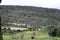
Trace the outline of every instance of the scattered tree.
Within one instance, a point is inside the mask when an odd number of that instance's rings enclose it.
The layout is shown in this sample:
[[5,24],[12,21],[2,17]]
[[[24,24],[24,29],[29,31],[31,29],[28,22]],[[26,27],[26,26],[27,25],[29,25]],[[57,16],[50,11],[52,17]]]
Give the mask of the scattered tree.
[[52,26],[49,28],[49,34],[48,32],[49,36],[56,37],[57,33],[57,28],[56,28]]

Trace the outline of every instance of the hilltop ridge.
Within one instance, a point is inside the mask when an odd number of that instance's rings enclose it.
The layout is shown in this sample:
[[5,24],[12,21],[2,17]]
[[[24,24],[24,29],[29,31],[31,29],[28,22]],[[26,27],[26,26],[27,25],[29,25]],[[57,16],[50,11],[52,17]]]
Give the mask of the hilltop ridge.
[[2,18],[2,23],[6,24],[9,23],[24,23],[31,24],[35,24],[48,25],[57,25],[57,23],[60,23],[60,10],[56,9],[45,8],[39,7],[25,6],[11,6],[7,5],[9,6],[5,5],[0,5],[0,15]]

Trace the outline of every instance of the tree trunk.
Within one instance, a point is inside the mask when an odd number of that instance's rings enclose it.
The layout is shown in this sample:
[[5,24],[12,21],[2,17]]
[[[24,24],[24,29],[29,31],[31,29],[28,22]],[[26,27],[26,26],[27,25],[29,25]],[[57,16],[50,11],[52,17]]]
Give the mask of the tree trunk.
[[1,23],[1,16],[0,18],[0,40],[3,40],[2,34]]
[[3,0],[0,0],[0,4],[1,2]]

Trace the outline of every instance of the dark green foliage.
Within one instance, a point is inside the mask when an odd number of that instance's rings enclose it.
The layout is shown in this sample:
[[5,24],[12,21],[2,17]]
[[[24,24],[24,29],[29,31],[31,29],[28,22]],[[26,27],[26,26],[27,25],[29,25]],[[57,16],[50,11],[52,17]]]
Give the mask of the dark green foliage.
[[60,37],[60,27],[49,26],[48,29],[49,29],[48,34],[53,37],[57,37],[55,36]]
[[57,29],[56,28],[52,30],[50,30],[48,34],[53,37],[56,37],[57,35]]
[[2,34],[1,23],[1,16],[0,18],[0,40],[3,40]]
[[[35,23],[33,22],[38,23],[39,23],[43,25],[57,25],[58,22],[60,22],[60,17],[59,19],[60,15],[60,10],[55,9],[51,9],[38,7],[34,7],[22,6],[5,6],[1,5],[0,7],[1,9],[0,10],[0,14],[2,17],[2,23],[7,24],[9,26],[13,25],[12,24],[10,25],[6,23]],[[2,15],[2,11],[3,9],[3,13]],[[4,26],[5,26],[5,25],[4,24]],[[16,25],[15,24],[15,26],[16,26]]]

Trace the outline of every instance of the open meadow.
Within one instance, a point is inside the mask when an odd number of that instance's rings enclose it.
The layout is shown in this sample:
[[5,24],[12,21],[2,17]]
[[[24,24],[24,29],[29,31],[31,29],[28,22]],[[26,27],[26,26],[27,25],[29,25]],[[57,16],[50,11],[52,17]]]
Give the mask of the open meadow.
[[7,35],[3,35],[3,39],[6,40],[60,40],[60,38],[58,37],[50,37],[47,32],[39,31],[34,31],[35,33],[35,37],[32,39],[31,37],[33,33],[33,31],[22,31],[24,32],[19,32],[15,34]]

